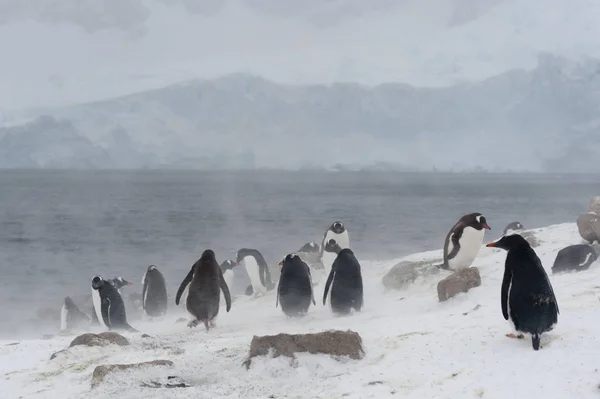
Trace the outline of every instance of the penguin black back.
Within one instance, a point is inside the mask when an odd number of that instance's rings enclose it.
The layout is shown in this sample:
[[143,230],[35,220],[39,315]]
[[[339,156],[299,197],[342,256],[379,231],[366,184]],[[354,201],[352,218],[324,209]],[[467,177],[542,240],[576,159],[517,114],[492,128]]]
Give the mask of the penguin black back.
[[526,240],[519,234],[504,236],[499,240],[485,245],[489,247],[497,247],[508,251],[505,263],[505,269],[501,289],[501,309],[505,320],[511,319],[517,331],[528,333],[532,335],[532,345],[534,350],[539,350],[541,334],[551,330],[557,322],[559,311],[557,301],[552,286],[539,258]]
[[182,282],[176,294],[176,303],[178,306],[182,294],[188,284],[190,284],[186,305],[187,311],[195,317],[187,326],[192,327],[197,326],[199,322],[203,322],[207,331],[209,330],[210,326],[214,326],[213,320],[218,315],[220,300],[220,289],[222,290],[226,301],[226,311],[229,312],[231,308],[231,295],[220,268],[216,260],[214,251],[208,249],[203,252],[201,257],[192,267],[188,274]]
[[[323,305],[325,305],[329,289],[331,285],[330,301],[332,310],[336,313],[345,314],[350,313],[352,308],[356,311],[361,311],[363,304],[363,285],[360,264],[354,255],[352,250],[345,248],[337,252],[337,257],[334,262],[326,283],[323,296]],[[330,240],[326,245],[326,250],[336,251],[335,240]]]
[[569,271],[583,271],[588,269],[591,265],[594,262],[599,258],[592,246],[587,244],[577,244],[565,247],[558,252],[552,267],[552,273],[557,273]]
[[284,313],[291,317],[304,315],[308,311],[311,302],[316,305],[314,298],[312,287],[312,280],[309,266],[296,254],[289,254],[280,262],[281,270],[277,292],[276,307],[281,301],[281,306]]
[[167,291],[164,277],[155,265],[150,265],[145,274],[142,283],[142,307],[146,315],[152,317],[162,316],[166,313],[168,300],[167,297]]
[[127,321],[125,305],[123,300],[117,288],[111,283],[97,276],[92,279],[92,288],[98,291],[101,302],[101,313],[104,323],[111,331],[120,329],[134,332],[138,331],[130,326]]

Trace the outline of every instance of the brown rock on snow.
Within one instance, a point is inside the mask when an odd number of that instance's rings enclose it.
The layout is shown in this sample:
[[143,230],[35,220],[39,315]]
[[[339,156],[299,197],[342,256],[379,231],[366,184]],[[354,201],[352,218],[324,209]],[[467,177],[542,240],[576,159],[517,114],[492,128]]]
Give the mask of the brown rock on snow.
[[439,301],[442,302],[447,300],[462,292],[467,292],[472,288],[477,287],[481,285],[481,279],[479,271],[477,267],[469,267],[471,268],[459,269],[439,282],[437,286],[438,296]]
[[119,334],[114,332],[103,332],[98,334],[88,333],[77,336],[71,343],[69,347],[80,345],[91,346],[106,346],[110,344],[115,344],[121,346],[125,346],[131,344],[126,338]]
[[101,365],[96,367],[93,372],[92,377],[91,388],[94,388],[101,384],[108,375],[114,372],[133,369],[138,369],[148,367],[165,366],[172,367],[174,362],[167,360],[153,360],[153,361],[131,364],[123,364]]
[[274,357],[284,356],[295,358],[294,353],[307,352],[313,354],[327,354],[333,356],[347,356],[353,359],[362,359],[364,352],[362,345],[362,340],[359,334],[350,330],[346,331],[334,330],[319,333],[301,334],[286,334],[282,333],[270,336],[254,336],[251,343],[248,357],[243,364],[249,369],[252,358],[259,356],[266,356],[272,348]]

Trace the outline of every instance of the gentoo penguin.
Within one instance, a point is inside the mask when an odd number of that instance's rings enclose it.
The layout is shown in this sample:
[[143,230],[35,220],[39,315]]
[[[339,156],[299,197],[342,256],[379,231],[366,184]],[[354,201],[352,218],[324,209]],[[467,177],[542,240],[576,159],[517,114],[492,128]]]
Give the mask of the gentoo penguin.
[[126,280],[122,277],[116,277],[114,278],[106,281],[113,285],[118,291],[121,295],[122,289],[123,287],[132,285],[132,283]]
[[226,301],[226,311],[229,312],[231,307],[231,298],[229,289],[224,279],[219,265],[216,260],[214,251],[208,249],[203,252],[201,257],[193,266],[181,284],[176,295],[176,303],[178,306],[182,294],[188,283],[190,287],[186,303],[186,309],[195,318],[187,324],[189,328],[197,326],[199,322],[203,322],[207,331],[211,326],[214,327],[214,319],[219,314],[220,295],[219,290],[222,290]]
[[[541,334],[551,330],[556,323],[559,310],[555,295],[552,286],[539,258],[526,240],[519,234],[503,236],[500,240],[488,244],[485,246],[504,249],[508,252],[505,263],[505,269],[501,289],[501,308],[505,320],[511,319],[517,332],[530,333],[532,337],[532,345],[534,350],[539,350]],[[524,338],[521,333],[517,338]],[[506,336],[514,337],[513,333]]]
[[151,317],[156,317],[163,316],[167,310],[167,292],[165,280],[163,275],[155,265],[150,265],[142,280],[142,305],[145,315]]
[[518,231],[520,231],[524,229],[523,225],[520,222],[516,221],[508,224],[503,231],[502,235],[512,234]]
[[[262,254],[257,249],[243,248],[237,252],[236,262],[241,265],[242,260],[251,282],[252,293],[256,295],[261,295],[274,288],[271,278],[269,268]],[[249,287],[246,292],[250,291]]]
[[136,332],[137,330],[130,326],[127,321],[125,305],[121,296],[114,285],[105,280],[100,276],[95,276],[92,280],[92,296],[96,313],[100,323],[110,330],[117,330],[121,329]]
[[592,246],[587,244],[569,245],[558,252],[552,267],[552,274],[569,271],[583,271],[588,269],[590,265],[598,259],[598,256]]
[[[231,260],[226,260],[221,263],[220,268],[228,288],[232,287],[234,275],[234,267],[238,265],[235,261]],[[221,293],[222,299],[224,299],[224,295],[222,291]],[[230,294],[232,290],[230,289]]]
[[287,316],[292,317],[302,316],[308,311],[311,302],[316,306],[312,286],[312,280],[309,266],[296,254],[288,254],[279,264],[281,267],[281,271],[277,291],[276,308],[280,302],[283,311]]
[[80,310],[75,304],[71,297],[67,296],[64,300],[64,302],[61,308],[61,331],[79,327],[80,325],[90,324],[91,320],[89,316]]
[[363,284],[360,264],[353,253],[349,248],[341,248],[334,239],[330,239],[325,245],[325,251],[332,253],[337,254],[326,282],[323,297],[323,305],[325,305],[328,292],[331,285],[331,290],[330,301],[333,312],[341,314],[349,314],[351,310],[360,311],[363,305]]
[[349,235],[344,225],[341,221],[334,221],[325,232],[322,241],[319,254],[321,262],[324,268],[325,276],[329,275],[332,265],[336,258],[336,253],[328,252],[324,250],[326,244],[333,238],[335,241],[342,249],[350,247],[349,242]]
[[481,247],[486,229],[491,230],[487,223],[486,218],[480,213],[473,213],[462,216],[459,220],[451,229],[448,233],[445,239],[443,254],[443,263],[440,267],[447,270],[448,269],[455,270],[470,267]]

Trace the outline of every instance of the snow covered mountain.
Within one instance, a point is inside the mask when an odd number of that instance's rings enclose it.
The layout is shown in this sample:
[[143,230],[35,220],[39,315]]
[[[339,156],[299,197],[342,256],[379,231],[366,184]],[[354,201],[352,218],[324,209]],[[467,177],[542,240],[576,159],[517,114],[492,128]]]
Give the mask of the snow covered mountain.
[[214,78],[233,73],[250,73],[280,83],[310,84],[349,81],[370,85],[388,82],[401,82],[417,86],[445,86],[464,81],[474,82],[517,68],[534,69],[538,52],[546,52],[578,60],[586,56],[600,57],[600,3],[587,0],[548,0],[542,3],[518,0],[277,0],[0,0],[0,47],[3,51],[0,66],[0,110],[96,101],[160,87],[193,78]]
[[[0,131],[0,151],[4,154],[20,153],[20,159],[40,159],[33,156],[57,150],[47,145],[51,131],[53,142],[68,147],[75,145],[72,136],[78,135],[86,144],[69,155],[63,151],[65,166],[82,167],[79,157],[82,151],[101,151],[103,155],[87,156],[87,167],[278,168],[362,168],[465,169],[600,172],[597,161],[600,150],[600,129],[597,105],[600,101],[600,60],[575,63],[546,54],[540,56],[538,67],[532,71],[516,70],[507,72],[479,83],[466,83],[444,88],[419,88],[401,84],[384,84],[372,88],[355,84],[311,85],[282,85],[261,78],[239,74],[212,80],[195,80],[105,101],[41,111],[53,117],[21,126],[8,127]],[[12,156],[3,158],[3,167],[23,166]],[[13,144],[16,137],[21,137],[22,145]],[[33,162],[40,167],[48,166],[43,162]]]

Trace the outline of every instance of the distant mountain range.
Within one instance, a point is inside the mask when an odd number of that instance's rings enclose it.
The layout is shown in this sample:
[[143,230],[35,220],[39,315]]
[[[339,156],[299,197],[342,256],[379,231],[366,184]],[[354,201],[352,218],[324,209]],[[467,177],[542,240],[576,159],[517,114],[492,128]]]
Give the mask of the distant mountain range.
[[[11,116],[18,122],[0,129],[0,168],[155,168],[230,169],[275,168],[290,169],[313,168],[337,169],[452,170],[599,172],[600,144],[600,60],[575,63],[547,54],[540,54],[538,67],[530,71],[513,70],[478,83],[468,83],[442,88],[421,88],[392,83],[370,87],[347,83],[328,85],[281,85],[258,77],[238,74],[212,80],[195,80],[109,100],[61,108],[37,110]],[[14,120],[4,114],[4,121]]]

